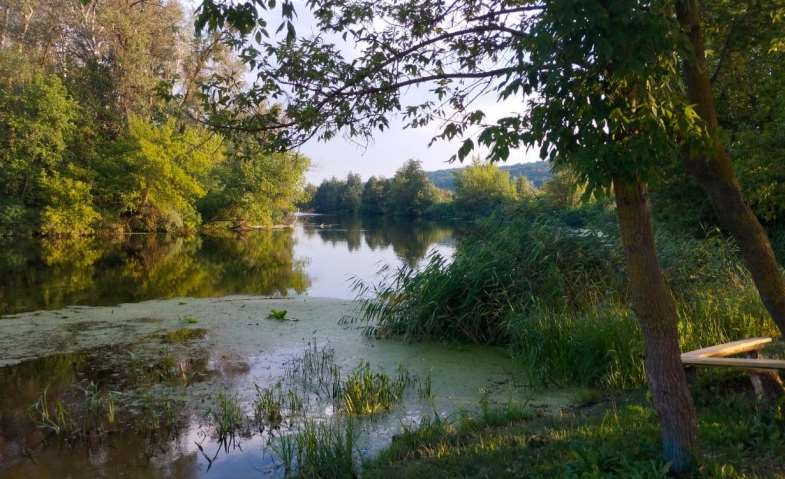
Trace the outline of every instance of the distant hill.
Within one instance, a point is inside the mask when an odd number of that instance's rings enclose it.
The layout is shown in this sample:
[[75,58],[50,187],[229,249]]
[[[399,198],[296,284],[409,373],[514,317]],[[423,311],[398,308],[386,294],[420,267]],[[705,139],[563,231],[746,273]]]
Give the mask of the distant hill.
[[[527,177],[532,184],[539,187],[552,176],[550,165],[544,161],[537,161],[537,162],[509,165],[501,165],[500,169],[509,173],[512,178],[523,176]],[[445,169],[427,172],[425,173],[431,181],[439,188],[450,190],[454,189],[454,174],[464,169],[466,167]]]

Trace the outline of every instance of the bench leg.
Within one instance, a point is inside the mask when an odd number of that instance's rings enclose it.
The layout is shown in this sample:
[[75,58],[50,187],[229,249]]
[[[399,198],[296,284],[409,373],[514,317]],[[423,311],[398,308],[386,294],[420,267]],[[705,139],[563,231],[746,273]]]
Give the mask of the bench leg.
[[[756,398],[760,401],[775,401],[780,397],[785,395],[785,387],[780,376],[776,371],[763,370],[753,371],[750,372],[750,378]],[[748,354],[747,357],[754,358],[761,358],[759,349]]]

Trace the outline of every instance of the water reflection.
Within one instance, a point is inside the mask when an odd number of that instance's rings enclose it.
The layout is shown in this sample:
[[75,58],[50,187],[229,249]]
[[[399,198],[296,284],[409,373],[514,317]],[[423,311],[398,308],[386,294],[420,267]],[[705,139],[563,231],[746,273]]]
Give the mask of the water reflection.
[[353,294],[347,282],[350,277],[372,280],[381,264],[407,264],[414,267],[434,246],[449,254],[452,250],[452,227],[425,222],[404,222],[387,219],[343,219],[321,216],[303,216],[292,230],[256,231],[241,235],[201,236],[170,238],[153,235],[133,235],[121,241],[86,239],[75,241],[17,241],[0,245],[0,314],[55,308],[73,304],[106,305],[160,298],[185,297],[216,297],[233,294],[276,295],[303,294],[328,297],[351,298]]

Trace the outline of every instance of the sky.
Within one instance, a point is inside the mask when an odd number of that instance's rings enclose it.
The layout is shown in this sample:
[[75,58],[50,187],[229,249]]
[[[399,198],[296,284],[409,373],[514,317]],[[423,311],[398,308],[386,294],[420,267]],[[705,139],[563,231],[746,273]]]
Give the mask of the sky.
[[[335,138],[326,142],[310,141],[301,147],[300,151],[311,159],[312,165],[305,178],[308,182],[318,184],[324,179],[332,177],[345,177],[349,171],[359,173],[364,180],[373,175],[389,177],[408,159],[420,160],[427,171],[462,166],[456,163],[448,163],[449,158],[457,152],[462,140],[438,141],[429,147],[429,142],[439,129],[439,123],[416,129],[403,129],[401,121],[392,121],[390,129],[375,135],[373,141],[367,146],[342,138]],[[511,109],[515,106],[509,103],[497,105],[493,96],[489,96],[483,103],[477,103],[476,107],[484,110],[492,118],[495,112]],[[518,150],[511,153],[508,164],[519,163],[539,160],[537,151]]]
[[[299,151],[311,159],[311,167],[306,174],[306,181],[315,184],[331,177],[345,177],[349,172],[358,173],[364,179],[373,176],[391,177],[404,162],[410,159],[420,160],[427,171],[462,166],[448,161],[457,151],[464,139],[458,138],[449,141],[439,140],[429,147],[430,140],[440,131],[442,126],[439,122],[416,129],[404,129],[400,117],[390,117],[390,129],[376,133],[370,144],[360,144],[356,141],[339,135],[326,142],[313,139],[300,147]],[[482,109],[486,114],[486,122],[490,122],[514,112],[523,106],[522,98],[510,98],[503,102],[498,102],[492,93],[477,100],[471,109]],[[314,20],[303,0],[294,0],[297,17],[295,24],[299,36],[308,36],[317,32]],[[540,160],[537,151],[512,150],[506,165]],[[415,103],[427,96],[427,86],[412,87],[404,93],[402,104],[408,99]],[[348,58],[359,53],[353,48],[336,37],[335,42]],[[185,4],[194,9],[200,4],[200,0],[184,0]],[[270,25],[277,25],[281,16],[268,20]]]

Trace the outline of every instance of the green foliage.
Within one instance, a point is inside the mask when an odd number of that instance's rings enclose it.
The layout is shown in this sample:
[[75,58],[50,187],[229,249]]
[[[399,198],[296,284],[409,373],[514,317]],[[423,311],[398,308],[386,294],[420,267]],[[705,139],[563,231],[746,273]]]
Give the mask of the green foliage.
[[421,217],[437,201],[438,195],[437,190],[427,177],[420,162],[413,160],[408,160],[395,174],[391,181],[389,190],[388,209],[394,215],[406,217]]
[[93,207],[93,197],[90,189],[90,185],[82,181],[58,175],[59,176],[46,176],[41,181],[41,185],[47,197],[46,205],[41,213],[40,230],[42,234],[50,236],[78,236],[92,233],[95,225],[100,218],[99,214]]
[[[547,196],[521,204],[510,222],[498,217],[485,222],[477,233],[461,242],[452,262],[435,254],[423,268],[400,268],[372,288],[362,283],[357,284],[362,300],[362,317],[370,322],[370,331],[381,336],[402,336],[407,339],[448,339],[481,343],[507,343],[523,363],[537,366],[526,372],[535,383],[561,386],[575,384],[613,389],[635,388],[644,384],[642,336],[630,311],[624,272],[624,257],[613,216],[602,203],[571,209],[556,208]],[[680,342],[685,351],[748,337],[772,335],[776,333],[732,242],[711,231],[694,237],[662,227],[656,237],[664,272],[677,300]]]
[[[534,162],[509,165],[500,165],[499,169],[508,173],[512,179],[517,181],[522,178],[528,180],[531,184],[537,188],[550,179],[552,175],[550,163],[543,161],[538,161]],[[426,172],[429,178],[439,189],[453,190],[455,175],[460,173],[465,168],[452,168]]]
[[315,211],[322,213],[334,213],[351,215],[359,212],[361,206],[363,191],[363,185],[359,175],[349,173],[345,181],[338,179],[334,177],[328,180],[324,180],[315,191],[312,205]]
[[[297,154],[265,154],[252,134],[209,133],[201,125],[214,123],[201,117],[206,116],[199,88],[214,74],[224,79],[240,77],[242,67],[226,45],[209,35],[197,38],[188,32],[185,12],[178,1],[130,4],[114,1],[89,3],[55,1],[51,2],[12,2],[4,8],[0,52],[0,222],[0,234],[37,234],[51,236],[77,236],[108,230],[113,233],[133,231],[191,232],[202,221],[195,204],[209,193],[214,205],[212,213],[230,216],[233,221],[268,225],[288,214],[299,195],[307,159]],[[224,168],[221,164],[224,152],[230,159]]]
[[[376,458],[364,464],[363,477],[373,478],[394,477],[406,478],[489,477],[510,478],[521,477],[544,478],[668,478],[670,466],[660,459],[659,431],[655,413],[648,405],[638,405],[638,401],[622,398],[622,405],[606,405],[554,415],[532,416],[511,414],[505,411],[491,413],[491,420],[483,416],[466,416],[450,421],[440,418],[423,421],[417,428],[407,428]],[[785,430],[781,405],[768,410],[756,410],[752,394],[700,390],[698,396],[706,396],[707,401],[698,403],[698,423],[707,453],[693,477],[711,479],[751,479],[761,477],[778,477],[784,473],[778,455],[782,453],[783,443],[780,438]]]
[[236,225],[243,225],[247,224],[269,226],[283,221],[285,216],[293,210],[302,193],[303,176],[309,165],[309,161],[305,156],[294,153],[265,153],[254,143],[247,141],[229,148],[226,161],[213,169],[211,175],[214,185],[212,190],[197,204],[206,221],[229,221]]
[[455,184],[454,209],[461,215],[472,216],[486,215],[504,204],[514,202],[518,197],[516,185],[508,174],[492,164],[481,164],[478,159],[473,165],[456,173]]
[[[64,168],[64,154],[74,129],[77,107],[71,99],[61,81],[54,75],[18,72],[12,76],[8,71],[9,76],[0,78],[0,198],[0,231],[28,230],[34,228],[39,221],[37,209],[48,201],[47,189],[51,190],[54,180],[48,178]],[[69,221],[76,221],[80,228],[88,228],[93,219],[88,211],[76,212],[71,211],[61,215],[51,212],[46,221],[54,220],[55,228],[68,226]],[[65,209],[72,208],[70,201],[79,199],[90,193],[84,185],[66,181],[70,191],[64,193]],[[62,218],[70,214],[76,213],[76,217]],[[9,68],[9,63],[3,63],[2,68]],[[3,62],[13,61],[3,57]]]
[[371,176],[364,185],[362,196],[362,211],[367,214],[376,215],[382,214],[386,211],[387,207],[386,203],[391,183],[383,178],[378,178]]
[[194,228],[200,222],[194,203],[207,193],[206,179],[211,168],[222,160],[221,138],[204,130],[192,127],[178,128],[173,118],[159,124],[137,116],[130,116],[128,120],[128,131],[117,147],[119,169],[127,171],[119,196],[126,213],[139,223],[132,229],[147,231],[164,231]]

